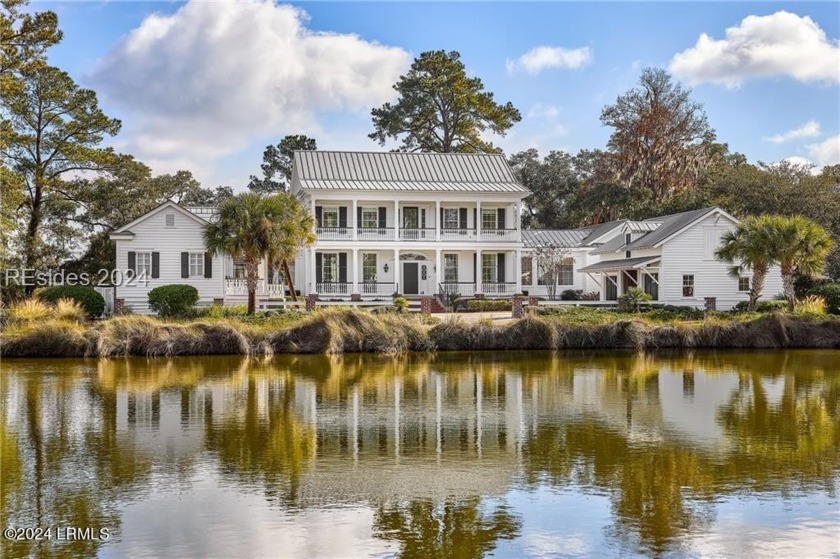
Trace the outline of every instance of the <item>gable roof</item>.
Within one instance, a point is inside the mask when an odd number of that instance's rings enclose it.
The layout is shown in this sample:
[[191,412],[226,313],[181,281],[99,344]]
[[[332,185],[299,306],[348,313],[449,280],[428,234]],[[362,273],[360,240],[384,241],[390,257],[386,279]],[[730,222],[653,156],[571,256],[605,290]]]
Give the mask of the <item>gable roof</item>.
[[617,228],[625,224],[628,220],[617,220],[615,221],[607,222],[594,226],[586,237],[580,243],[584,246],[592,244],[600,238]]
[[527,189],[518,182],[502,154],[425,153],[378,152],[299,151],[294,154],[294,179],[301,189],[339,189],[385,191],[444,191],[529,193]]
[[176,210],[183,215],[192,219],[201,224],[206,224],[207,221],[187,210],[171,200],[168,200],[150,211],[149,211],[127,224],[111,232],[110,235],[117,235],[132,234],[130,228],[163,210],[169,208]]
[[678,233],[698,220],[715,211],[723,212],[718,207],[710,207],[644,220],[646,222],[662,222],[658,227],[626,246],[624,250],[636,250],[648,248],[654,248],[672,236]]
[[589,234],[589,229],[561,230],[539,230],[523,229],[521,232],[524,245],[527,248],[534,248],[540,246],[553,246],[567,248],[572,248],[581,246],[581,240]]

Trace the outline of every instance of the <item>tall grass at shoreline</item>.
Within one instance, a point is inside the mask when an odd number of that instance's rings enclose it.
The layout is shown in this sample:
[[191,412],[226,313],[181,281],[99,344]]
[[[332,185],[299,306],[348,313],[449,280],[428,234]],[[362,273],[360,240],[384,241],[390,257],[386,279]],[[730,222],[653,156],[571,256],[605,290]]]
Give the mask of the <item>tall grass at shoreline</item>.
[[59,318],[33,320],[9,326],[0,335],[0,354],[4,357],[90,357],[209,355],[213,354],[264,355],[287,353],[315,353],[334,354],[364,352],[392,354],[408,352],[466,350],[627,349],[646,350],[670,348],[840,348],[840,319],[787,315],[779,313],[737,319],[714,317],[693,321],[654,321],[632,316],[605,322],[584,323],[569,315],[531,316],[506,324],[495,324],[490,321],[468,322],[458,318],[436,323],[417,315],[376,314],[356,309],[329,308],[312,313],[250,321],[229,318],[188,321],[166,321],[146,316],[121,316],[86,325]]

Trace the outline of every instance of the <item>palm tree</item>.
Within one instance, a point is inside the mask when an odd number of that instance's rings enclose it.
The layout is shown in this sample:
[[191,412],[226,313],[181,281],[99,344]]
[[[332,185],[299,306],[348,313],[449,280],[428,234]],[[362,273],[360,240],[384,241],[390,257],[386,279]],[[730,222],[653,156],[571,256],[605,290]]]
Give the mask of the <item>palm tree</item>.
[[259,280],[259,264],[263,258],[283,262],[286,278],[294,297],[294,286],[288,270],[287,260],[295,257],[301,246],[314,244],[314,219],[294,195],[282,193],[265,197],[259,194],[250,192],[233,196],[220,203],[217,219],[205,226],[203,237],[208,250],[214,253],[223,253],[244,259],[248,297],[248,314],[254,314],[256,306],[256,291]]
[[765,281],[769,268],[773,261],[773,239],[770,216],[752,216],[741,222],[735,231],[728,231],[722,236],[721,245],[715,252],[716,258],[730,264],[729,274],[735,277],[739,277],[745,272],[751,270],[752,274],[749,296],[749,310],[754,310],[763,290]]
[[768,216],[769,228],[773,238],[773,259],[780,265],[785,297],[788,302],[788,311],[793,311],[795,307],[795,299],[794,278],[795,274],[812,277],[820,274],[824,267],[826,258],[832,249],[834,244],[828,232],[818,224],[802,216],[785,217],[781,216]]

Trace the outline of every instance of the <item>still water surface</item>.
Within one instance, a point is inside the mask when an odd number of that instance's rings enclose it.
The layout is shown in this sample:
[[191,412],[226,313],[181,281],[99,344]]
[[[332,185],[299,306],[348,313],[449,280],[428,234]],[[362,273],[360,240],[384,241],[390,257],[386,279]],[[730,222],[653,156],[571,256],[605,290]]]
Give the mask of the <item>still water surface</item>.
[[840,351],[764,353],[695,353],[670,356],[548,353],[452,354],[394,359],[375,356],[283,356],[267,361],[234,357],[104,360],[8,360],[2,364],[0,438],[2,527],[107,528],[108,541],[2,542],[2,556],[203,557],[497,557],[723,556],[837,557],[840,543]]

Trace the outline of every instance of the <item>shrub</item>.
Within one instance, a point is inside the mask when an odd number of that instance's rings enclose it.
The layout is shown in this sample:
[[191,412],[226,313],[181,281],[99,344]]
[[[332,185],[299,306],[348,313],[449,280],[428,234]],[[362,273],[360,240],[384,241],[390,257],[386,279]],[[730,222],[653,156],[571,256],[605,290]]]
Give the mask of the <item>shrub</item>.
[[623,295],[618,298],[618,307],[620,311],[627,312],[639,312],[642,304],[652,301],[652,296],[644,292],[641,288],[636,287],[630,289]]
[[808,294],[813,295],[820,297],[825,301],[826,307],[826,312],[835,315],[840,315],[840,283],[826,283],[813,288]]
[[16,304],[10,308],[8,319],[11,324],[25,324],[47,320],[53,316],[53,309],[49,306],[40,300],[34,299],[28,299]]
[[100,317],[103,313],[105,309],[105,301],[102,295],[92,288],[85,286],[73,286],[68,285],[62,286],[47,287],[41,290],[37,293],[38,298],[45,302],[55,304],[60,299],[71,299],[77,302],[81,305],[88,317],[95,318]]
[[[755,311],[761,313],[765,313],[777,311],[783,311],[787,309],[787,301],[775,300],[758,301]],[[738,312],[749,312],[749,301],[740,301],[733,307],[733,311]]]
[[576,301],[581,300],[581,295],[582,297],[584,291],[580,290],[566,289],[561,294],[560,299],[564,301]]
[[163,317],[171,317],[186,316],[188,312],[192,309],[199,299],[198,291],[195,287],[184,284],[173,284],[158,287],[151,290],[148,295],[148,299],[150,308],[159,315]]
[[589,292],[581,294],[579,300],[584,301],[596,301],[600,300],[600,292],[594,291],[596,292]]
[[510,300],[498,299],[474,299],[466,301],[466,310],[469,312],[489,312],[510,311],[512,308],[512,303]]
[[795,312],[800,314],[823,315],[826,311],[826,303],[823,298],[815,295],[810,295],[796,301],[795,308]]
[[393,299],[393,303],[395,308],[399,313],[404,313],[408,311],[409,305],[409,301],[405,298],[400,296]]
[[54,311],[55,319],[72,322],[84,322],[87,317],[85,310],[77,301],[67,298],[57,300]]

